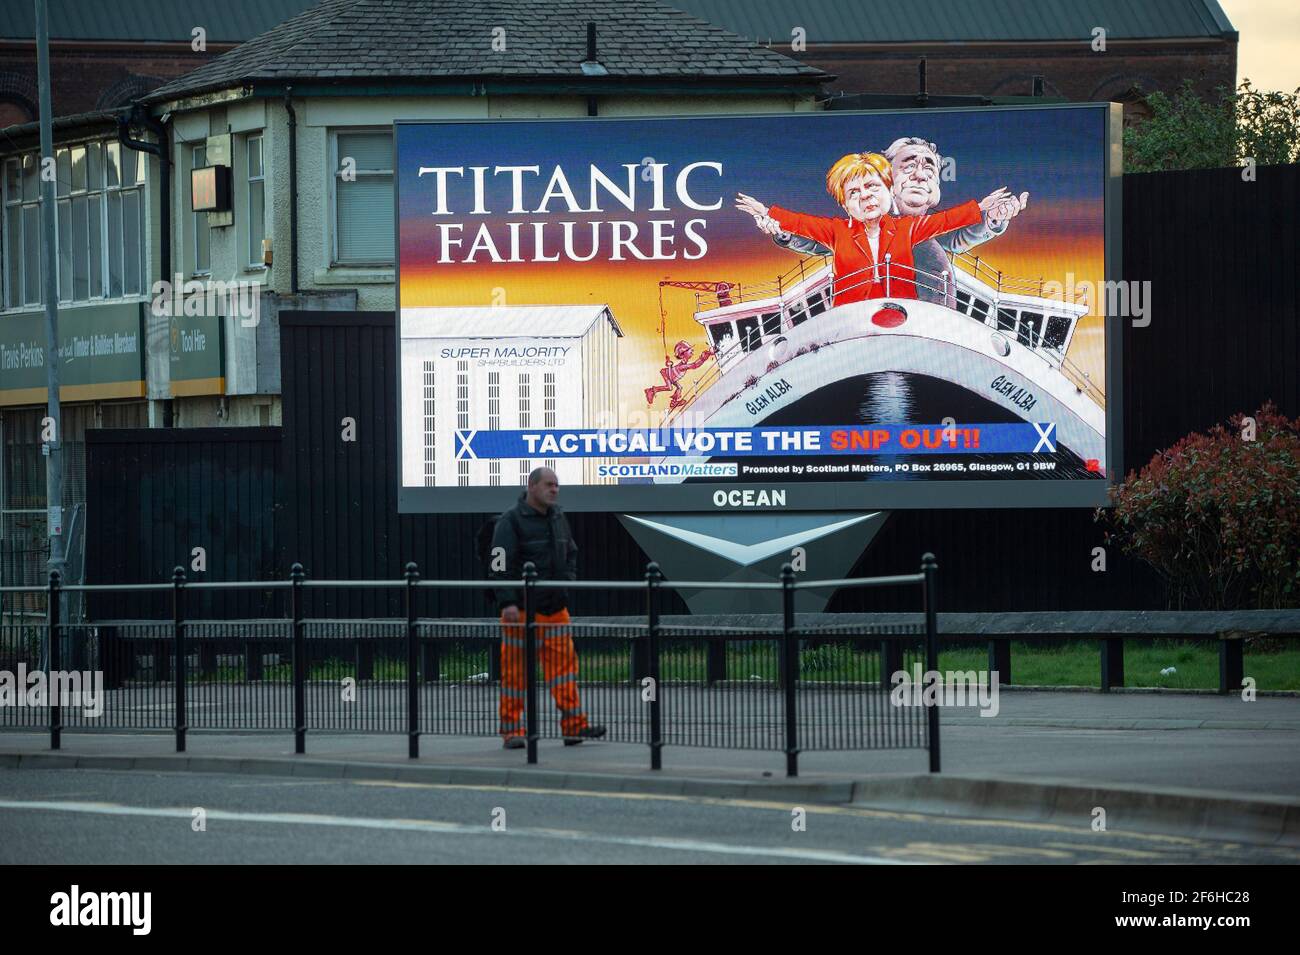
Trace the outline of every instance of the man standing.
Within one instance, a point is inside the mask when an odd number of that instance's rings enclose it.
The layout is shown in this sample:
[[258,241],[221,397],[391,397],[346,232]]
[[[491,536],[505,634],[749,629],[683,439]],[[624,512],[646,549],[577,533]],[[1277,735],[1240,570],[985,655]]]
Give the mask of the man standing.
[[[563,513],[556,503],[560,487],[554,470],[540,466],[529,475],[527,491],[521,495],[517,504],[498,517],[493,534],[491,553],[494,579],[520,580],[524,563],[533,562],[540,580],[576,580],[577,547]],[[578,662],[568,627],[567,593],[564,589],[537,588],[532,591],[536,599],[535,618],[539,652],[545,680],[561,713],[561,728],[566,746],[605,736],[604,726],[590,725],[582,709],[577,686]],[[503,630],[502,647],[502,684],[499,709],[501,734],[507,750],[526,746],[524,709],[526,696],[525,625],[522,595],[517,587],[503,587],[496,590]]]

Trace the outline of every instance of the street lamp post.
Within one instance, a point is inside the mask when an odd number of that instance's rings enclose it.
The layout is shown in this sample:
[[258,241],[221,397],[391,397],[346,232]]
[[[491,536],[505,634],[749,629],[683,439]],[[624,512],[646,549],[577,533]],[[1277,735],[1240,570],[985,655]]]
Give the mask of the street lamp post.
[[46,333],[45,362],[47,377],[47,418],[42,424],[43,451],[46,456],[47,472],[47,530],[50,547],[47,569],[64,575],[66,561],[62,522],[62,440],[60,402],[60,370],[58,348],[58,298],[55,220],[56,211],[55,182],[57,171],[52,140],[52,100],[50,79],[47,0],[35,0],[40,118],[40,170],[43,246],[43,295]]

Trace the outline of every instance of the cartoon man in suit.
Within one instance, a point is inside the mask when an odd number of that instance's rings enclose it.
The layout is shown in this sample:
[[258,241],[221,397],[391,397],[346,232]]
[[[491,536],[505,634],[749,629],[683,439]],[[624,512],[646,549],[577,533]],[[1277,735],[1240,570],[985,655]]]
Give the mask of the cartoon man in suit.
[[[983,214],[981,221],[922,241],[912,248],[913,260],[916,298],[956,308],[955,287],[950,281],[945,287],[941,275],[952,268],[947,253],[965,252],[1005,232],[1010,221],[1026,207],[1029,195],[1026,191],[1018,197],[1007,195],[1003,201]],[[937,206],[941,199],[940,178],[943,162],[935,144],[918,137],[903,137],[894,141],[883,154],[891,169],[891,213],[896,216],[922,216]],[[785,230],[771,216],[756,219],[760,228],[772,235],[777,244],[804,255],[830,255],[832,250],[820,243]]]

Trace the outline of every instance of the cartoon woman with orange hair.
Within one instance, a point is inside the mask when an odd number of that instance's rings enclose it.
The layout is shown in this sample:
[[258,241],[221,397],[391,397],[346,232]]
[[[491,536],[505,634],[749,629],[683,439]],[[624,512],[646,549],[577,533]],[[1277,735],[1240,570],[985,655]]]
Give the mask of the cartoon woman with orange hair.
[[[1004,186],[977,203],[973,200],[945,211],[915,216],[890,216],[892,172],[889,161],[882,155],[866,152],[846,154],[834,163],[826,175],[826,189],[847,214],[847,219],[822,217],[794,212],[777,206],[769,207],[742,192],[737,195],[736,207],[761,222],[766,216],[778,223],[781,229],[816,241],[832,248],[834,263],[834,305],[885,297],[904,298],[916,298],[913,246],[938,235],[981,222],[985,211],[1002,208],[1011,197]],[[887,262],[889,270],[879,267]]]

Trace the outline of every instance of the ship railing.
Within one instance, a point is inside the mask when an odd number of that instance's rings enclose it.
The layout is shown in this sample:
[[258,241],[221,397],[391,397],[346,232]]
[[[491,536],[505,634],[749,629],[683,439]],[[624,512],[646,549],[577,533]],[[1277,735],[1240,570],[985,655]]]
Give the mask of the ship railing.
[[[868,274],[873,282],[888,279],[903,269],[917,285],[945,295],[958,282],[955,271],[960,270],[987,287],[995,305],[1000,304],[1003,295],[1029,296],[1074,306],[1088,307],[1086,287],[1067,290],[1059,283],[1052,283],[1041,277],[1036,279],[1014,276],[992,267],[978,256],[967,252],[947,252],[952,268],[939,273],[891,262],[888,253],[884,262],[835,278],[840,293],[864,283]],[[802,256],[797,265],[770,281],[723,285],[724,291],[696,292],[696,312],[707,311],[726,306],[775,298],[782,299],[792,290],[811,278],[830,269],[829,256]]]
[[[1067,317],[1074,325],[1083,314],[1062,307],[1057,312],[1043,311],[1044,326],[1032,334],[1028,343],[1021,336],[1017,321],[1006,321],[1004,309],[1022,309],[1025,303],[1005,299],[990,285],[991,294],[987,309],[982,316],[975,311],[973,300],[964,307],[971,310],[965,312],[961,306],[953,307],[959,314],[976,320],[998,331],[1010,333],[1009,341],[1028,350],[1065,375],[1078,390],[1088,395],[1101,406],[1105,407],[1105,392],[1081,369],[1067,358],[1064,349],[1053,346],[1044,341],[1042,333],[1048,319],[1057,316]],[[890,262],[888,254],[878,273],[875,266],[832,279],[830,290],[836,297],[856,288],[883,283],[885,300],[889,298],[897,273],[902,273],[919,289],[923,288],[934,292],[944,301],[959,288],[948,270],[939,274],[900,263]],[[1015,294],[1024,297],[1040,297],[1031,292],[1013,292],[1003,288],[1007,295]],[[1063,297],[1044,299],[1066,305]],[[1073,326],[1066,342],[1073,338]],[[971,295],[971,290],[965,289],[964,294]]]
[[695,295],[696,303],[695,312],[705,311],[740,303],[757,301],[773,298],[781,298],[807,280],[823,272],[829,274],[830,262],[828,257],[800,257],[798,264],[770,281],[724,284],[725,291],[697,291]]
[[1071,289],[1068,295],[1060,283],[1051,283],[1043,278],[1031,279],[1009,275],[981,260],[979,256],[968,252],[955,252],[948,251],[949,260],[953,265],[984,284],[999,297],[1004,293],[1056,300],[1071,305],[1088,307],[1086,287]]
[[[773,337],[760,335],[757,343],[746,344],[740,337],[732,335],[713,346],[714,355],[701,374],[683,389],[682,404],[666,417],[665,423],[672,422],[682,410],[690,407],[696,399],[719,381],[730,369],[733,363],[761,347],[765,340]],[[1014,336],[1011,340],[1019,347],[1025,348],[1062,373],[1076,388],[1104,408],[1106,399],[1105,391],[1091,380],[1090,376],[1055,347],[1041,343],[1035,346],[1027,345]],[[737,388],[742,389],[749,383],[737,381]]]
[[[901,278],[917,289],[928,289],[945,302],[961,288],[951,270],[938,273],[891,261],[888,254],[884,262],[840,276],[830,275],[826,284],[816,283],[805,289],[805,295],[792,299],[778,298],[774,288],[782,284],[786,291],[829,267],[823,266],[793,270],[773,283],[755,283],[745,288],[752,290],[761,288],[764,292],[746,300],[741,284],[731,285],[733,304],[776,298],[768,317],[779,311],[779,327],[783,333],[799,322],[815,320],[817,316],[810,313],[806,299],[807,293],[818,292],[826,297],[827,307],[836,298],[858,288],[883,285],[883,300],[891,297],[895,290],[907,291],[906,285],[898,285]],[[990,292],[987,310],[983,316],[975,312],[972,302],[966,305],[970,312],[954,309],[958,314],[1010,335],[1008,341],[1031,352],[1051,367],[1058,369],[1076,388],[1104,407],[1106,394],[1085,372],[1067,358],[1063,350],[1044,342],[1040,328],[1027,343],[1019,334],[1016,325],[1005,321],[1003,308],[1023,308],[1024,302],[1004,300],[997,287],[986,282]],[[743,334],[731,335],[718,342],[710,342],[714,354],[705,371],[683,390],[683,401],[670,420],[725,375],[734,362],[775,336],[767,331],[763,315],[754,315],[756,333],[746,342]],[[1002,276],[1001,290],[1004,294],[1053,299],[1036,295],[1034,291],[1019,292]],[[1081,315],[1063,307],[1056,314],[1076,322]],[[706,306],[698,311],[707,311],[719,306]],[[1053,315],[1049,312],[1044,312],[1044,322]],[[1056,297],[1062,306],[1066,304],[1064,297]],[[697,293],[697,304],[705,296]],[[971,289],[965,289],[963,294],[972,295]],[[903,299],[916,297],[914,292]]]
[[1091,380],[1090,375],[1058,351],[1058,360],[1057,367],[1074,386],[1081,392],[1087,395],[1104,408],[1106,400],[1105,390]]
[[962,285],[955,268],[937,272],[918,268],[912,265],[892,261],[887,253],[884,260],[869,267],[839,276],[833,276],[830,284],[835,295],[840,296],[855,288],[882,284],[886,299],[896,293],[892,287],[901,279],[920,289],[930,290],[945,301],[959,290],[989,299],[990,313],[1005,304],[1019,308],[1023,302],[1010,302],[1006,297],[1036,298],[1059,307],[1061,313],[1080,318],[1077,308],[1086,306],[1086,302],[1075,301],[1083,294],[1068,296],[1056,293],[1056,288],[1042,279],[1034,280],[1011,277],[978,262],[979,268],[960,258],[950,260],[955,266],[959,260],[964,267],[959,270],[977,280],[988,292]]

